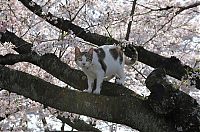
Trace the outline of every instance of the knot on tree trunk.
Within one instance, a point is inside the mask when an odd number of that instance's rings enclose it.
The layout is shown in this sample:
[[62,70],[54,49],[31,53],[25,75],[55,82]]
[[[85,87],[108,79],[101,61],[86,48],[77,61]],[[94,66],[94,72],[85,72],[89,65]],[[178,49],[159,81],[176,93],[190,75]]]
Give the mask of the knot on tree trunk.
[[162,69],[156,69],[148,76],[145,82],[146,82],[146,86],[148,87],[151,92],[150,97],[149,95],[148,101],[150,105],[151,108],[157,113],[162,114],[166,114],[172,111],[175,107],[174,93],[175,89],[172,84],[169,83],[166,77],[166,74],[164,70]]
[[166,76],[166,71],[161,68],[159,68],[155,70],[147,77],[146,82],[146,86],[150,89],[151,93],[147,101],[149,105],[153,110],[156,113],[164,115],[166,118],[166,120],[170,120],[174,122],[174,126],[178,131],[191,132],[191,131],[196,132],[200,131],[200,107],[196,100],[184,93],[178,89],[172,84],[169,82]]

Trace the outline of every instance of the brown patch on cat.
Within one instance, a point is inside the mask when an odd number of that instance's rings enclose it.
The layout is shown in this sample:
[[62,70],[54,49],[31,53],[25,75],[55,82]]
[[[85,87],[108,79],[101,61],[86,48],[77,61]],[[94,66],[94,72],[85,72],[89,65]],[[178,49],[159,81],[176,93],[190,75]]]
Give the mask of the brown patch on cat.
[[112,48],[114,49],[109,49],[109,51],[112,56],[116,61],[118,57],[118,52],[116,48]]
[[123,58],[123,51],[119,48],[118,47],[118,51],[120,59],[118,60],[120,60],[120,64],[122,64]]
[[99,63],[100,63],[102,68],[104,71],[105,73],[107,68],[107,67],[104,61],[105,55],[105,53],[103,49],[101,48],[97,48],[99,49],[94,49],[94,50],[97,54]]
[[120,65],[121,63],[122,65],[123,57],[123,53],[119,47],[114,48],[110,49],[109,50],[109,51],[112,56],[116,61],[119,56]]

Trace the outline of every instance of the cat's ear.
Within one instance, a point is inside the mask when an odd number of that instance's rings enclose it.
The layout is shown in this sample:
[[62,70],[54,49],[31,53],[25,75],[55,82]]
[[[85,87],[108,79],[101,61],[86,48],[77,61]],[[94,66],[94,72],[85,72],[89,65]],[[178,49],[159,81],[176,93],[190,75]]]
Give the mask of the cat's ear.
[[81,51],[80,50],[78,47],[75,47],[75,54],[76,56],[80,54]]
[[93,50],[95,49],[91,48],[90,48],[88,52],[90,55],[93,55]]

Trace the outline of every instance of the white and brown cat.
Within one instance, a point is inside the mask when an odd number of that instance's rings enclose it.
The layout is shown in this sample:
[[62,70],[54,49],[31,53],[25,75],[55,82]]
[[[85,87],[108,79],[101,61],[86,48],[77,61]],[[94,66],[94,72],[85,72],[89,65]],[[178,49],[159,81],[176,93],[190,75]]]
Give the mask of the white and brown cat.
[[104,45],[98,48],[90,48],[89,51],[85,52],[81,52],[79,48],[75,46],[75,61],[76,63],[82,70],[86,75],[88,79],[88,89],[84,91],[91,93],[93,88],[94,80],[97,79],[96,84],[96,89],[92,92],[95,94],[100,94],[101,89],[101,85],[105,77],[109,78],[113,76],[116,76],[116,83],[121,84],[123,85],[125,80],[124,65],[124,64],[129,65],[131,65],[135,63],[137,59],[138,55],[137,54],[137,50],[135,56],[130,60],[126,57],[120,47],[112,45]]

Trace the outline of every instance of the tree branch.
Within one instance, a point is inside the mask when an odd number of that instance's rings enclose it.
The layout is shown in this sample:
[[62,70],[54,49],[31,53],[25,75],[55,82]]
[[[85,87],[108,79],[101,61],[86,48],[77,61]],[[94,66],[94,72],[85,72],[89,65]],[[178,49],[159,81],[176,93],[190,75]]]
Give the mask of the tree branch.
[[[42,56],[40,56],[34,53],[31,53],[27,54],[8,54],[4,56],[0,56],[0,64],[5,65],[12,65],[18,62],[29,62],[36,65],[45,70],[49,73],[76,89],[81,90],[83,90],[87,88],[87,78],[85,74],[82,71],[74,69],[69,66],[65,63],[61,61],[60,60],[58,57],[53,54],[46,54]],[[125,95],[136,95],[134,92],[120,85],[119,85],[104,81],[102,85],[103,88],[102,89],[101,94],[106,95],[112,96]]]
[[83,8],[86,4],[86,0],[85,2],[80,8],[71,20],[70,19],[71,22],[74,21],[79,13]]
[[77,129],[75,130],[83,131],[87,131],[100,132],[100,130],[96,128],[95,128],[91,125],[87,124],[85,121],[78,119],[74,119],[74,121],[72,121],[68,118],[64,118],[64,117],[58,115],[57,118],[58,119],[67,124],[73,128]]
[[[189,72],[194,72],[194,70],[190,67],[186,65],[183,65],[180,60],[173,56],[169,58],[156,54],[152,52],[148,51],[142,47],[138,46],[140,47],[136,47],[136,48],[138,52],[138,60],[139,60],[143,63],[148,65],[154,68],[162,68],[166,71],[166,75],[167,74],[179,80],[180,80],[184,77],[188,75]],[[200,78],[197,78],[195,79],[196,83],[196,88],[199,89],[200,89]],[[127,54],[127,56],[130,56],[132,54]]]
[[0,117],[0,121],[4,120],[6,118]]
[[[81,38],[86,41],[99,45],[109,44],[118,43],[120,42],[112,38],[103,36],[96,33],[92,33],[88,31],[84,31],[86,30],[72,23],[70,22],[72,21],[62,19],[52,15],[52,14],[48,12],[46,15],[44,14],[41,7],[34,2],[30,0],[18,0],[21,1],[24,6],[25,6],[34,13],[40,17],[44,19],[49,23],[54,26],[65,31],[72,30],[76,36]],[[185,7],[179,7],[180,9],[177,13],[181,12],[184,10],[196,7],[200,5],[200,3],[198,2],[196,3],[195,3]],[[167,7],[163,9],[161,10],[167,10],[173,8],[171,7]],[[33,4],[28,4],[30,3],[35,3]]]
[[[34,13],[40,17],[44,19],[49,23],[54,26],[67,32],[69,31],[67,30],[72,30],[74,34],[78,37],[82,38],[84,40],[95,44],[100,45],[107,43],[117,43],[119,42],[109,37],[105,37],[105,36],[90,32],[85,30],[85,29],[78,26],[72,23],[70,22],[72,21],[62,19],[52,15],[52,14],[48,12],[46,15],[45,12],[43,12],[41,7],[34,2],[30,0],[18,0],[25,6]],[[32,3],[34,4],[29,4]]]
[[30,53],[31,51],[32,44],[29,43],[25,41],[21,38],[20,38],[13,33],[8,31],[4,32],[5,33],[1,32],[0,33],[0,42],[4,43],[6,42],[10,42],[15,45],[15,46],[14,50],[18,52],[19,53]]
[[196,100],[191,97],[183,92],[178,90],[177,88],[166,79],[166,74],[164,70],[160,68],[155,70],[147,77],[146,82],[145,80],[146,85],[151,92],[151,94],[148,98],[147,102],[149,102],[150,107],[157,113],[159,113],[163,115],[167,115],[168,119],[170,117],[172,121],[174,121],[176,129],[178,130],[181,128],[182,131],[186,132],[195,132],[200,131],[200,127],[199,126],[200,122],[199,117],[200,119],[200,109],[199,105]]
[[126,40],[128,41],[129,40],[130,30],[131,32],[131,27],[133,19],[134,11],[135,13],[135,8],[137,0],[134,0],[132,5],[132,9],[130,14],[131,18],[131,19],[128,24],[127,31],[125,39]]
[[196,7],[200,5],[200,2],[196,2],[196,3],[191,4],[187,6],[181,7],[179,7],[179,10],[174,14],[178,14],[184,11],[185,10],[190,9]]
[[[162,7],[155,9],[153,9],[149,7],[143,6],[145,5],[137,4],[138,5],[150,10],[149,12],[154,11],[165,11],[175,8],[179,8],[179,10],[174,14],[178,14],[183,11],[189,9],[196,7],[200,5],[200,2],[195,2],[197,3],[193,3],[187,6],[178,7],[174,6],[170,6]],[[145,12],[144,14],[146,14]]]
[[30,98],[43,104],[60,110],[84,115],[100,119],[118,123],[120,124],[124,124],[133,128],[137,128],[138,130],[146,132],[149,131],[164,131],[171,132],[175,131],[171,125],[166,122],[164,118],[154,113],[145,102],[134,97],[128,96],[110,97],[106,96],[102,96],[80,92],[74,91],[51,84],[43,80],[23,72],[13,70],[4,66],[0,66],[0,87],[1,87],[7,90],[24,96]]

